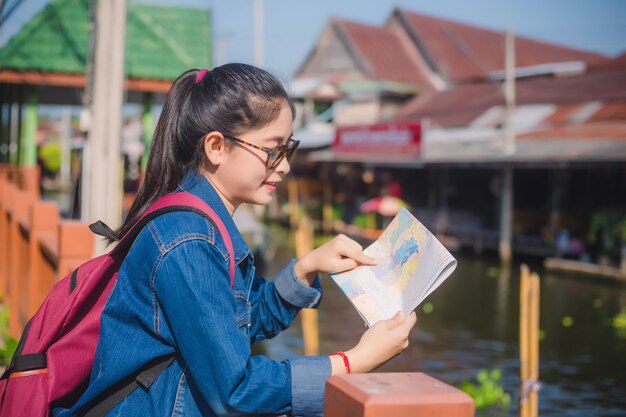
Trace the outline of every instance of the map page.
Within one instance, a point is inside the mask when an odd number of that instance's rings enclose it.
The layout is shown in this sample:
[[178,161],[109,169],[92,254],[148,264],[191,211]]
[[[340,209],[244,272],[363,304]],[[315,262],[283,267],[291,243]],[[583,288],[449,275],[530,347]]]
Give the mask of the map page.
[[359,266],[352,270],[330,275],[349,299],[369,327],[379,321],[392,318],[398,311],[402,311],[406,318],[421,302],[447,279],[456,267],[457,261],[441,243],[406,209],[402,209],[386,228],[378,240],[364,250],[365,254],[378,260],[378,266]]

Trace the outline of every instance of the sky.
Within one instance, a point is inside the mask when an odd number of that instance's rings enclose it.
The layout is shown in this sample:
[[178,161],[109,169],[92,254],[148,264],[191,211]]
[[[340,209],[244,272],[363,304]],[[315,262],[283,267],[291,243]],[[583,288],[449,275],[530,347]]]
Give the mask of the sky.
[[[322,31],[332,17],[375,25],[383,25],[396,6],[418,13],[445,18],[500,31],[510,27],[518,35],[615,57],[626,52],[626,0],[410,0],[263,0],[264,10],[264,42],[263,67],[285,78],[290,78],[308,55]],[[139,0],[143,3],[178,5],[213,9],[215,50],[214,55],[216,65],[228,62],[254,63],[254,0]],[[49,0],[23,0],[22,4],[1,29],[3,42],[7,41],[18,29],[46,4]]]

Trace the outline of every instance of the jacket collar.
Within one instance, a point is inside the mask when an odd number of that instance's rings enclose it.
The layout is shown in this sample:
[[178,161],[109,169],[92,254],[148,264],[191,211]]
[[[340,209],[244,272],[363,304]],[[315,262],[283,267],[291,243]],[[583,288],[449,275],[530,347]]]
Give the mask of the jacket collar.
[[249,249],[236,225],[222,200],[213,186],[203,175],[193,169],[185,175],[178,188],[200,198],[212,208],[220,218],[224,224],[230,236],[233,246],[235,258],[235,263],[238,264],[248,255]]

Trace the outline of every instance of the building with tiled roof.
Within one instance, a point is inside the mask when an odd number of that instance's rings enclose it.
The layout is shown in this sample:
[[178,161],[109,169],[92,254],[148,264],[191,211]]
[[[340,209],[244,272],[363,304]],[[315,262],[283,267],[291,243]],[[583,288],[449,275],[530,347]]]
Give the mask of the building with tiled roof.
[[[492,79],[499,76],[504,69],[504,33],[446,19],[416,13],[401,9],[395,9],[385,27],[396,28],[405,31],[420,54],[429,65],[430,69],[450,84],[454,84]],[[517,70],[539,68],[556,70],[564,64],[576,64],[583,69],[590,64],[595,64],[608,61],[608,58],[598,54],[587,52],[521,36],[515,36],[515,59]]]
[[[315,116],[315,108],[327,109],[339,101],[341,105],[332,111],[334,125],[348,125],[410,119],[417,115],[428,116],[434,124],[455,125],[468,123],[492,106],[504,103],[500,85],[504,78],[504,34],[472,25],[395,8],[383,26],[374,26],[333,18],[326,26],[311,51],[296,72],[293,83],[296,97],[302,104],[298,122],[311,128],[302,132],[305,147],[309,141],[314,147],[329,140],[328,129],[324,130],[323,138],[314,133],[320,118]],[[515,77],[519,80],[528,78],[539,79],[518,89],[518,102],[543,102],[557,96],[560,101],[577,100],[589,92],[604,89],[608,95],[616,92],[614,84],[605,79],[614,75],[588,75],[581,87],[565,75],[584,74],[588,69],[615,64],[608,58],[601,55],[518,36],[515,39]],[[617,85],[624,84],[616,79]]]
[[[515,98],[508,110],[504,95],[505,34],[466,24],[395,8],[384,26],[378,27],[336,20],[330,23],[296,74],[294,86],[307,85],[298,92],[304,108],[314,108],[320,99],[319,91],[334,89],[334,106],[323,114],[331,123],[323,124],[320,115],[295,134],[305,147],[317,147],[308,156],[316,176],[321,174],[325,196],[332,187],[342,196],[356,183],[372,195],[383,193],[390,178],[400,183],[415,216],[437,234],[461,246],[471,246],[477,252],[508,247],[516,253],[596,259],[600,252],[612,265],[619,261],[619,247],[599,248],[592,225],[608,211],[626,212],[626,170],[626,55],[611,59],[598,54],[515,36]],[[395,145],[408,143],[419,143],[419,151],[403,152]],[[556,242],[564,236],[569,236],[571,248]],[[374,136],[387,146],[370,146]],[[350,147],[345,146],[344,131],[350,132]],[[506,138],[514,138],[508,148]],[[607,230],[618,230],[612,223]]]
[[317,43],[297,72],[297,77],[317,76],[321,75],[331,77],[336,76],[341,79],[357,78],[395,81],[419,86],[434,87],[434,82],[430,78],[430,71],[409,40],[398,31],[392,28],[372,26],[346,20],[332,19],[322,33]]
[[[395,9],[384,26],[374,26],[333,18],[323,31],[309,54],[296,72],[295,78],[323,77],[344,78],[361,78],[404,82],[426,88],[442,89],[451,85],[502,78],[504,67],[504,33],[445,19],[424,15],[401,9]],[[588,66],[610,62],[609,57],[519,36],[515,38],[516,50],[516,68],[521,73],[553,73],[562,70],[583,72]]]
[[[85,90],[89,83],[90,40],[94,24],[95,2],[88,0],[51,0],[20,29],[0,50],[0,162],[11,162],[34,166],[37,158],[37,146],[45,145],[47,134],[39,123],[39,118],[52,108],[39,105],[52,105],[57,113],[69,115],[54,125],[58,127],[57,137],[64,138],[64,158],[69,159],[69,147],[79,148],[83,145],[84,133],[90,129],[90,96]],[[210,11],[205,8],[165,6],[128,2],[126,14],[124,68],[125,76],[124,105],[124,117],[139,120],[144,129],[133,135],[133,143],[126,143],[134,120],[127,121],[122,134],[124,143],[122,148],[128,157],[131,144],[139,155],[148,148],[153,128],[153,106],[162,104],[173,81],[183,72],[192,68],[210,68],[212,64],[212,36]],[[65,175],[62,188],[69,188],[69,175]]]
[[[193,8],[160,6],[130,2],[127,11],[125,69],[127,77],[127,89],[133,91],[167,92],[172,81],[185,70],[196,67],[211,67],[212,59],[211,27],[209,10]],[[52,0],[16,33],[0,51],[0,83],[69,87],[84,87],[90,33],[89,0]]]

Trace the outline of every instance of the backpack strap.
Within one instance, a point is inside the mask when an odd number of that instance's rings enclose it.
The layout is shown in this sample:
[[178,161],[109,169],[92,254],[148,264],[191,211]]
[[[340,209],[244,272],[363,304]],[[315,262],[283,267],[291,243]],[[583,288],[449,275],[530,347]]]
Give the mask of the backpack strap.
[[156,358],[141,369],[140,373],[123,380],[112,388],[104,392],[102,396],[105,399],[96,400],[96,405],[87,410],[83,410],[83,417],[103,417],[136,389],[140,387],[147,391],[152,384],[165,369],[174,361],[175,355],[172,354]]
[[[110,252],[111,256],[120,255],[125,256],[139,233],[147,223],[159,216],[166,213],[176,211],[191,211],[203,216],[213,223],[217,228],[225,243],[229,256],[229,263],[230,285],[233,286],[235,274],[235,261],[233,245],[229,234],[224,224],[221,219],[209,205],[201,199],[192,194],[185,192],[175,192],[162,197],[150,206],[128,232],[122,238],[112,251]],[[103,230],[101,225],[95,226],[98,231]],[[92,231],[101,234],[97,232],[92,228]]]
[[[126,256],[132,244],[142,229],[152,220],[165,213],[176,211],[191,211],[203,216],[214,223],[222,237],[229,253],[230,286],[234,286],[235,262],[234,251],[231,238],[223,222],[213,209],[201,199],[187,192],[175,192],[162,197],[150,206],[128,232],[120,240],[110,253],[111,256]],[[103,417],[119,403],[136,389],[140,387],[147,390],[158,377],[175,359],[175,353],[161,357],[156,358],[145,366],[136,374],[130,376],[102,394],[99,398],[89,403],[94,405],[83,413],[85,417]],[[90,226],[91,230],[97,234],[114,238],[114,232],[105,224],[99,221]]]

